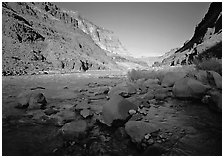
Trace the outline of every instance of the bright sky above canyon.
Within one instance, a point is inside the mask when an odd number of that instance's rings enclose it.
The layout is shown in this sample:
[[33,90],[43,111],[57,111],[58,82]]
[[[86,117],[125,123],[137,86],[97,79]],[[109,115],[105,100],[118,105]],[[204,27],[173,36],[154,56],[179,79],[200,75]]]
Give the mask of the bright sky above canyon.
[[157,2],[159,3],[151,2],[69,2],[65,3],[55,3],[57,6],[71,10],[78,11],[82,16],[91,21],[95,24],[102,27],[113,31],[119,38],[122,43],[127,49],[130,53],[137,57],[144,56],[156,56],[161,55],[173,48],[182,46],[185,41],[191,38],[194,32],[195,27],[202,19],[206,13],[210,4],[211,3],[205,2],[192,2],[188,3],[180,2]]

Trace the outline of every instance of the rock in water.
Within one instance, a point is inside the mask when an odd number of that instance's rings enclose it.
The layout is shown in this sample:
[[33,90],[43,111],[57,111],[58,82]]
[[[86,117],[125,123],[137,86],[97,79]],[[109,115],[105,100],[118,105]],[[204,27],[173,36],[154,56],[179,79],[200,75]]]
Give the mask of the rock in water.
[[130,111],[128,110],[134,109],[132,110],[137,110],[137,106],[134,104],[125,99],[119,95],[115,94],[111,97],[111,98],[103,107],[102,116],[105,123],[109,126],[111,126],[113,122],[113,121],[118,120],[125,120],[130,116],[128,112]]
[[62,134],[65,139],[71,140],[75,138],[80,138],[85,136],[87,128],[87,123],[83,120],[78,120],[80,121],[75,121],[68,123],[65,124],[61,129]]
[[32,93],[29,100],[29,104],[28,108],[31,109],[35,109],[40,108],[42,109],[46,107],[46,104],[47,102],[44,95],[41,93],[35,93],[37,94],[33,93]]
[[128,121],[125,125],[125,129],[128,135],[131,137],[132,141],[133,142],[138,143],[142,142],[141,141],[145,136],[147,134],[157,131],[157,127],[156,129],[155,125],[141,121]]
[[186,77],[188,78],[183,78],[175,82],[174,86],[173,87],[173,93],[175,97],[182,98],[192,98],[201,99],[204,94],[210,89],[210,87],[206,85],[204,85],[200,82],[194,79],[190,78]]
[[46,106],[47,102],[45,97],[42,93],[29,91],[30,92],[25,92],[18,95],[17,98],[17,104],[16,108],[26,108],[33,109],[44,108]]
[[169,72],[167,73],[166,73],[162,81],[162,86],[164,86],[169,87],[174,85],[174,83],[180,79],[185,77],[186,75],[186,73],[182,72]]

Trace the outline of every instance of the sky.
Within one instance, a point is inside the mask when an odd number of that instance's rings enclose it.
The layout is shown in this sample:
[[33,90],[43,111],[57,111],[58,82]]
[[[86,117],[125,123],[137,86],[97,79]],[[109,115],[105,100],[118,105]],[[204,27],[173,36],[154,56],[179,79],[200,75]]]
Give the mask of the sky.
[[57,6],[71,10],[77,11],[84,17],[95,24],[102,27],[106,29],[112,30],[119,39],[123,45],[132,55],[136,57],[147,56],[157,56],[162,55],[170,50],[174,48],[181,47],[186,40],[190,39],[193,35],[196,26],[202,19],[208,10],[210,3],[208,2],[138,2],[67,2],[61,3],[59,2],[54,4],[59,5]]

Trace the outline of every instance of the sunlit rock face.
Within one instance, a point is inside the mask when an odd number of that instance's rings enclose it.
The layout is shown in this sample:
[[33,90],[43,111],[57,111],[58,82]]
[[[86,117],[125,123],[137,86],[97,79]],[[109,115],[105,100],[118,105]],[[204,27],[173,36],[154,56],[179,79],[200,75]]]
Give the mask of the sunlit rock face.
[[217,2],[211,3],[211,4],[208,10],[208,11],[202,20],[196,27],[192,38],[184,43],[185,44],[172,55],[162,61],[162,64],[174,66],[172,65],[180,65],[191,64],[194,58],[197,57],[202,58],[206,56],[207,57],[216,57],[220,59],[222,56],[222,7],[221,3]]
[[118,38],[114,33],[113,31],[109,30],[106,29],[96,25],[90,21],[84,18],[77,12],[70,11],[68,10],[63,10],[67,13],[73,17],[78,21],[78,28],[79,28],[84,32],[87,34],[89,34],[95,43],[102,49],[107,51],[111,53],[123,55],[129,55],[128,51],[126,49],[122,44]]
[[[10,3],[4,2],[2,5],[2,28],[3,33],[2,37],[3,41],[2,43],[3,47],[2,51],[3,59],[3,72],[2,70],[3,75],[15,75],[36,74],[45,72],[60,71],[68,72],[92,70],[123,70],[125,66],[117,64],[118,59],[122,58],[125,62],[133,63],[139,65],[139,61],[136,61],[121,57],[120,55],[127,55],[128,53],[119,40],[113,33],[113,32],[100,27],[81,17],[79,13],[60,8],[56,5],[48,2],[38,3]],[[116,58],[112,57],[116,54]]]

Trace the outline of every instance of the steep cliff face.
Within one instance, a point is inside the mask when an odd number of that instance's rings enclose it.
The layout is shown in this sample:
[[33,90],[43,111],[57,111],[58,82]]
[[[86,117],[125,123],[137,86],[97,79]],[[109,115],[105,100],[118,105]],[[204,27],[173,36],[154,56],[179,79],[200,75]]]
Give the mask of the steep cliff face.
[[96,44],[102,49],[114,54],[123,55],[129,55],[129,53],[126,48],[122,45],[118,38],[118,37],[115,36],[113,31],[105,29],[94,24],[88,20],[80,16],[78,12],[75,12],[67,10],[64,9],[63,11],[70,15],[78,21],[78,26],[81,30],[87,34],[89,34]]
[[123,69],[123,67],[119,66],[113,58],[113,57],[107,55],[111,52],[122,52],[122,46],[119,41],[112,38],[112,33],[101,28],[86,20],[82,19],[78,13],[58,8],[55,4],[44,2],[46,3],[12,3],[2,2],[2,40],[3,38],[2,47],[2,57],[3,75],[13,75],[34,74],[39,72],[48,71],[62,70],[67,72],[96,69],[98,70],[105,69]]
[[189,40],[179,49],[172,55],[167,58],[163,60],[162,64],[170,65],[187,64],[191,64],[193,60],[193,59],[197,57],[202,58],[207,57],[205,58],[214,57],[221,58],[222,56],[222,3],[220,2],[212,2],[205,16],[200,23],[196,26],[193,37]]

